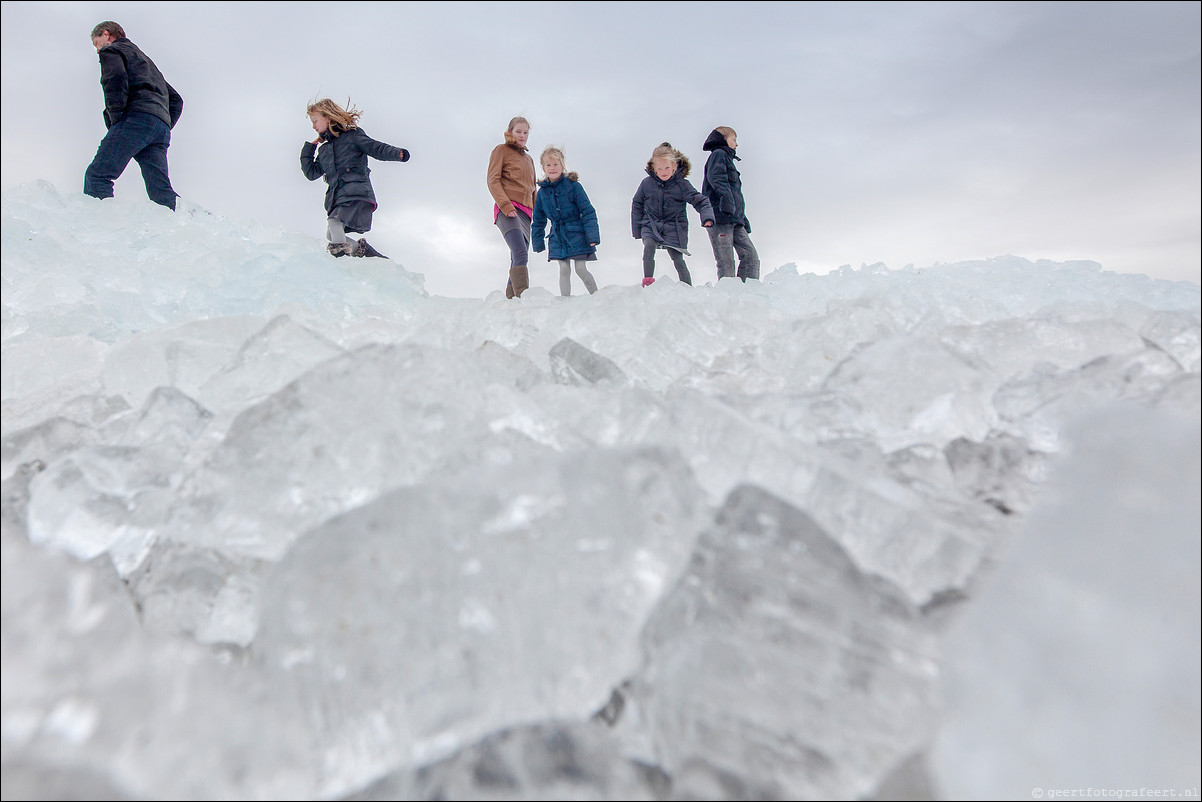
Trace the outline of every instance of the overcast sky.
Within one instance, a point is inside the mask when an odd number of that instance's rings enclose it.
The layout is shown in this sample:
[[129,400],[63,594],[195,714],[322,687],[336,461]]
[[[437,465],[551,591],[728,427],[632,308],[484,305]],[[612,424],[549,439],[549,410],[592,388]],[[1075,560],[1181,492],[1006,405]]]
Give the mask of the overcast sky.
[[[814,273],[881,262],[893,270],[1013,254],[1034,260],[1093,259],[1109,270],[1200,283],[1200,94],[1200,7],[1193,1],[1118,3],[618,3],[3,2],[3,189],[41,178],[74,193],[104,131],[98,60],[88,36],[95,23],[113,18],[158,65],[186,102],[169,154],[173,184],[183,198],[216,214],[324,238],[323,181],[309,183],[298,169],[301,144],[314,136],[304,111],[310,99],[326,96],[358,105],[367,134],[412,152],[410,163],[371,162],[379,206],[369,241],[425,280],[429,292],[478,298],[505,286],[509,252],[493,224],[485,176],[488,155],[515,114],[530,119],[532,156],[549,143],[561,146],[600,215],[602,241],[594,271],[600,285],[637,283],[642,246],[630,236],[630,203],[653,147],[667,139],[693,160],[693,184],[700,188],[706,135],[719,124],[737,129],[748,215],[765,274],[787,262]],[[690,267],[697,285],[714,279],[714,257],[695,213],[690,212]],[[544,253],[532,256],[532,284],[558,291]],[[116,184],[119,197],[146,198],[134,164]],[[668,259],[659,258],[656,275],[674,275]]]

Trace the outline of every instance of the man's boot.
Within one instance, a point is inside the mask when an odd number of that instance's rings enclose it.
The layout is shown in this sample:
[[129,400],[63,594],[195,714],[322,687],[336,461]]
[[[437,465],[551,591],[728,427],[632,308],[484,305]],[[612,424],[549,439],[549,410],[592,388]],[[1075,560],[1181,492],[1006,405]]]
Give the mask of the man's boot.
[[529,288],[529,275],[527,266],[523,265],[510,268],[510,282],[512,286],[512,290],[515,297],[520,297],[525,290]]

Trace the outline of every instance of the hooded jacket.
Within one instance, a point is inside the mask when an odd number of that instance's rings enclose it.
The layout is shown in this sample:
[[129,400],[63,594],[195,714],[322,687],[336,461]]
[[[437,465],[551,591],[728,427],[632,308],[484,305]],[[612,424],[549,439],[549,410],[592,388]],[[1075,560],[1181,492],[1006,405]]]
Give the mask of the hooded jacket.
[[167,81],[152,60],[127,38],[122,37],[111,42],[97,51],[101,67],[101,84],[105,101],[104,118],[106,129],[119,121],[127,114],[136,112],[154,115],[173,129],[182,113],[183,99]]
[[711,152],[706,164],[703,177],[702,190],[713,206],[716,223],[724,225],[743,225],[750,234],[751,227],[745,213],[745,202],[741,185],[741,177],[735,163],[738,159],[734,149],[730,148],[724,135],[714,129],[703,145],[703,150]]
[[311,181],[323,177],[328,185],[325,196],[325,209],[328,214],[337,206],[358,201],[367,201],[376,206],[376,200],[369,176],[368,156],[383,161],[408,161],[410,155],[407,150],[374,140],[358,127],[344,129],[332,121],[327,131],[320,135],[321,143],[320,147],[311,142],[304,142],[300,156],[300,163],[303,174]]
[[633,236],[637,239],[649,237],[658,243],[687,252],[688,230],[687,205],[693,205],[699,214],[702,224],[715,222],[711,202],[686,179],[691,169],[689,159],[676,150],[677,170],[667,181],[659,179],[654,170],[653,160],[648,160],[646,171],[649,175],[640,184],[632,201],[631,219]]
[[[573,172],[562,176],[556,181],[545,180],[538,183],[539,189],[535,198],[532,225],[532,247],[534,252],[542,252],[547,247],[549,260],[556,260],[587,256],[596,252],[594,244],[600,242],[598,219],[596,212],[578,179],[577,173]],[[552,223],[548,247],[544,244],[544,234],[548,222]]]

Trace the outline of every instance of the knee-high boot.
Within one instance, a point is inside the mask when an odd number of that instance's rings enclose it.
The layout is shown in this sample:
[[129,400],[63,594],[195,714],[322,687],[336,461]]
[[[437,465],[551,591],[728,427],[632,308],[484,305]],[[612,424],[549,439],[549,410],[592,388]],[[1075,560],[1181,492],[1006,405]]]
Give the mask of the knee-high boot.
[[523,265],[510,268],[510,282],[512,286],[513,293],[515,297],[520,297],[525,290],[529,288],[529,275],[527,266]]

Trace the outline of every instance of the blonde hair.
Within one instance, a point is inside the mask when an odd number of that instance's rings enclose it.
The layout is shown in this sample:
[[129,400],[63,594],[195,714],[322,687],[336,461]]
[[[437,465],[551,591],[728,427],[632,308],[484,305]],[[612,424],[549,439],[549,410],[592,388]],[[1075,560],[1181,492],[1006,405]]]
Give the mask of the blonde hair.
[[654,161],[661,160],[673,162],[683,178],[687,177],[691,169],[690,160],[680,151],[667,142],[656,147],[647,163],[647,173],[654,173]]
[[512,134],[513,130],[518,124],[524,123],[530,128],[530,123],[525,117],[519,116],[515,116],[510,121],[504,135],[504,140],[506,144],[512,145],[516,145],[516,141]]
[[328,97],[311,102],[307,107],[306,114],[310,116],[317,114],[325,116],[330,122],[330,132],[332,136],[337,136],[343,131],[355,128],[362,112],[353,106],[349,98],[345,109]]
[[545,161],[547,157],[552,157],[558,160],[565,176],[572,181],[578,180],[578,174],[574,172],[567,172],[566,163],[563,150],[556,146],[551,145],[544,148],[540,156],[539,162],[544,170],[544,177],[546,177],[545,168]]
[[729,137],[733,136],[737,137],[737,133],[734,129],[727,126],[719,126],[713,129],[724,137]]
[[678,161],[679,152],[669,143],[665,142],[654,149],[651,158],[653,162],[657,160],[664,160],[674,162]]

